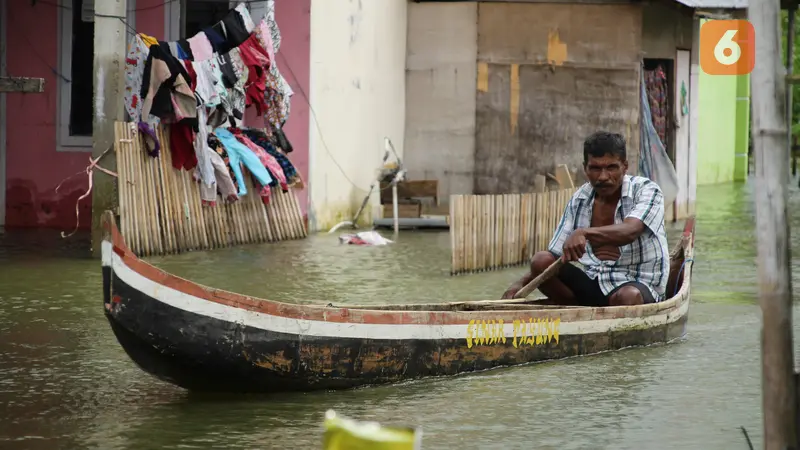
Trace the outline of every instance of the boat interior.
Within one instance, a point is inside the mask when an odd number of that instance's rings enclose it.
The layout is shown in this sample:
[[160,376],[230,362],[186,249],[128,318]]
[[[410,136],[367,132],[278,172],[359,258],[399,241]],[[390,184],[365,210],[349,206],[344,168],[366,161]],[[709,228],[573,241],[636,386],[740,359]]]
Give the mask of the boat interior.
[[[526,310],[565,309],[586,308],[588,306],[555,304],[537,291],[540,297],[523,299],[495,300],[465,301],[446,303],[405,304],[387,305],[346,305],[347,309],[379,310],[390,311],[440,311],[444,312],[463,311]],[[686,249],[690,241],[688,237],[683,237],[676,245],[670,256],[670,273],[666,290],[669,294],[669,299],[673,298],[679,291],[682,286],[684,277],[682,272],[683,264],[686,258]],[[338,307],[330,303],[328,307]]]

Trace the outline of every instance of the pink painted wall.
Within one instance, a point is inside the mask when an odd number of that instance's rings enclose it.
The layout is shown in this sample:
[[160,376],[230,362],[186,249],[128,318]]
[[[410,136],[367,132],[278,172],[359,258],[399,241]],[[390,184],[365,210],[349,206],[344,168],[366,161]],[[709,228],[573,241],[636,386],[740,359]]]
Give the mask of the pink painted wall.
[[[89,185],[86,175],[78,175],[65,182],[57,194],[54,188],[64,179],[86,168],[90,152],[56,152],[56,123],[58,99],[56,69],[58,65],[58,14],[54,3],[39,3],[34,7],[27,1],[8,1],[7,64],[9,76],[41,77],[45,79],[45,92],[34,94],[7,94],[7,122],[6,227],[42,227],[72,230],[76,223],[75,203]],[[278,61],[283,74],[296,93],[293,99],[291,115],[286,125],[286,133],[295,148],[290,157],[304,178],[308,180],[308,151],[309,129],[308,104],[304,94],[309,88],[310,48],[310,0],[277,0],[276,15],[282,34],[282,43]],[[136,29],[162,40],[165,33],[163,0],[137,0]],[[80,202],[80,229],[89,228],[91,220],[91,196]],[[307,212],[307,191],[299,191],[302,212]],[[249,124],[259,123],[250,109],[248,118]]]
[[[35,6],[25,1],[8,1],[7,6],[7,68],[9,76],[42,77],[45,81],[45,93],[7,93],[6,227],[51,227],[71,231],[75,225],[75,202],[87,189],[87,176],[77,176],[64,183],[59,192],[55,194],[55,188],[62,180],[86,167],[90,153],[82,152],[56,152],[57,78],[54,72],[58,65],[58,49],[56,35],[58,28],[56,6],[40,3]],[[80,203],[82,228],[90,224],[91,201],[87,198]]]
[[158,39],[163,39],[165,32],[165,25],[164,21],[165,17],[164,4],[165,0],[136,0],[136,30],[141,33],[145,33]]
[[[276,0],[276,18],[281,34],[281,48],[276,58],[280,72],[290,85],[295,94],[292,98],[290,116],[285,125],[284,130],[294,149],[289,156],[306,183],[309,178],[309,106],[307,98],[310,81],[310,18],[311,0]],[[308,185],[303,191],[296,191],[303,214],[307,216],[308,200]],[[247,110],[246,123],[261,125],[264,120],[257,117],[254,108]],[[260,20],[254,16],[254,20]]]

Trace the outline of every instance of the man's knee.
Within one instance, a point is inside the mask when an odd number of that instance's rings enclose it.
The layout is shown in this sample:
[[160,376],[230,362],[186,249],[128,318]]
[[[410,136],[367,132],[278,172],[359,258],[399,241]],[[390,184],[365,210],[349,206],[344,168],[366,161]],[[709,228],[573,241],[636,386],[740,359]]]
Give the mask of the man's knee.
[[640,305],[644,303],[643,295],[636,287],[630,286],[623,286],[613,294],[609,300],[610,306],[619,306]]
[[531,266],[531,272],[537,274],[541,273],[553,264],[556,260],[556,256],[548,251],[540,251],[535,254],[532,259]]

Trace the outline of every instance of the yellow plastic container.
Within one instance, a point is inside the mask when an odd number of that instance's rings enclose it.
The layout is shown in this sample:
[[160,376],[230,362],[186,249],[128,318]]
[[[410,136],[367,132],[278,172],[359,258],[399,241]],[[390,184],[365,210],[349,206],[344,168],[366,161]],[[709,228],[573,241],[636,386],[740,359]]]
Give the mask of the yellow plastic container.
[[422,433],[421,429],[408,427],[392,427],[382,426],[376,422],[359,422],[339,416],[332,410],[327,410],[325,418],[325,431],[323,441],[323,450],[421,450],[421,443]]

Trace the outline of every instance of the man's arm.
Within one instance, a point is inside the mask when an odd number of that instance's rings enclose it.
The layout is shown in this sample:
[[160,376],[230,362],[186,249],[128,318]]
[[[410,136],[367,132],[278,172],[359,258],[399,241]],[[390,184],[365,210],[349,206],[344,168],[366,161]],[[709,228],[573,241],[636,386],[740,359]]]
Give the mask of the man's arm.
[[565,208],[560,221],[556,228],[553,236],[548,245],[548,250],[558,257],[561,257],[563,253],[563,245],[566,240],[574,230],[575,220],[575,209],[576,205],[575,196],[573,195]]
[[655,182],[649,180],[644,183],[635,196],[633,210],[624,218],[623,223],[600,227],[588,228],[580,230],[588,242],[597,246],[606,245],[623,246],[632,243],[648,229],[655,233],[663,223],[664,217],[664,211],[663,196],[659,187]]

